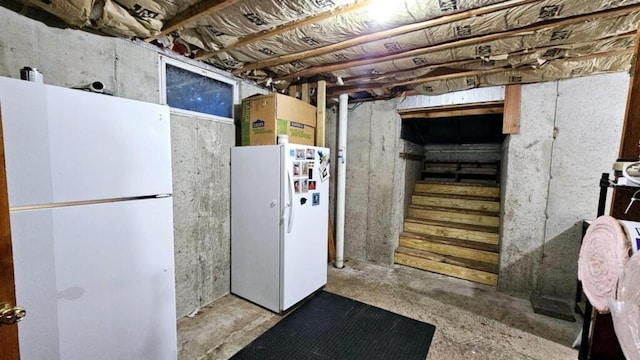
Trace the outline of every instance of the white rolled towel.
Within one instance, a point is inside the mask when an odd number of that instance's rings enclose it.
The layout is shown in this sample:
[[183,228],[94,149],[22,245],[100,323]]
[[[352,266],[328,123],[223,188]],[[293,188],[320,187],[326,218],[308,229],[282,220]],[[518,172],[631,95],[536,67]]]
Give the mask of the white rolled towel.
[[580,252],[578,263],[578,279],[582,281],[582,288],[594,308],[603,313],[609,312],[609,299],[615,299],[619,279],[623,272],[624,266],[630,257],[630,244],[620,224],[615,218],[607,215],[599,217],[591,223],[584,237]]
[[636,253],[630,259],[624,267],[624,271],[618,285],[617,296],[618,300],[610,299],[610,308],[614,325],[614,329],[622,350],[627,360],[640,360],[640,257],[640,253]]

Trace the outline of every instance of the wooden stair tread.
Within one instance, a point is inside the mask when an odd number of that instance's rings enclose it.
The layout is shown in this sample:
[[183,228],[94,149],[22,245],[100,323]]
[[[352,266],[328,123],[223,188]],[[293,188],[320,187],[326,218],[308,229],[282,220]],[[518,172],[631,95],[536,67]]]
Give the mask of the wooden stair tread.
[[438,185],[462,186],[483,187],[498,188],[501,186],[494,184],[470,183],[456,183],[444,181],[426,180],[416,180],[416,185],[420,184],[421,185],[431,184]]
[[484,176],[499,176],[500,169],[498,161],[471,163],[446,161],[431,163],[427,161],[423,163],[422,174],[430,174],[433,179],[420,180],[416,181],[411,204],[408,209],[394,258],[395,263],[497,287],[499,267],[499,239],[500,185],[491,183],[453,182],[444,180],[448,176],[455,176],[456,181]]
[[401,236],[399,240],[399,247],[424,251],[431,253],[458,258],[473,260],[491,264],[498,265],[499,261],[499,253],[474,249],[453,245],[430,241],[425,241],[409,237]]
[[434,220],[429,220],[407,217],[404,222],[408,222],[426,225],[442,227],[447,228],[453,228],[457,229],[474,231],[499,234],[499,228],[495,227],[469,224],[453,222]]
[[475,195],[453,194],[449,194],[430,192],[415,192],[411,195],[415,196],[432,197],[466,200],[474,200],[494,202],[498,202],[500,201],[499,197],[479,196]]
[[403,254],[409,256],[420,258],[465,268],[472,269],[494,274],[498,274],[498,266],[495,264],[491,264],[479,261],[438,254],[420,250],[401,247],[396,248],[396,254]]
[[435,236],[453,238],[492,244],[499,244],[499,234],[495,232],[491,232],[472,230],[454,227],[438,226],[430,224],[426,224],[421,222],[405,221],[403,227],[403,231],[418,234],[422,236]]
[[466,168],[458,169],[439,167],[432,167],[434,168],[429,168],[422,170],[422,174],[431,174],[435,173],[444,174],[471,174],[492,175],[498,175],[498,169],[484,168]]
[[[494,227],[499,227],[499,217],[495,211],[487,211],[496,209],[470,210],[475,208],[470,206],[461,206],[457,212],[452,206],[460,206],[460,204],[444,204],[440,201],[439,205],[435,203],[431,204],[427,203],[422,207],[414,206],[410,206],[405,214],[405,217],[429,220],[443,221],[483,226]],[[470,203],[465,201],[465,205]],[[427,207],[432,205],[434,208]]]
[[416,205],[427,206],[435,206],[459,209],[471,209],[484,211],[499,212],[501,203],[496,200],[483,198],[479,199],[466,199],[458,197],[425,196],[419,195],[412,195],[412,203]]
[[494,274],[498,274],[498,266],[495,264],[491,264],[479,261],[438,254],[422,250],[406,248],[404,247],[398,247],[396,250],[396,254],[402,254],[410,256],[429,260],[448,264],[470,269],[477,270]]
[[499,245],[495,244],[491,244],[483,243],[461,239],[457,239],[437,236],[427,236],[409,232],[403,231],[400,236],[402,238],[407,238],[419,241],[430,242],[446,245],[456,246],[471,249],[490,252],[497,253],[499,252]]
[[496,274],[468,268],[422,258],[400,253],[396,253],[394,257],[394,263],[415,268],[422,270],[458,278],[492,286],[497,286],[498,280],[498,275]]
[[498,267],[495,265],[473,260],[460,258],[438,254],[421,250],[407,248],[401,247],[396,248],[396,254],[403,254],[409,256],[420,258],[461,267],[471,269],[482,271],[494,274],[498,274]]
[[492,164],[496,163],[499,164],[501,160],[465,160],[461,161],[451,160],[436,160],[424,159],[423,162],[426,163],[435,163],[440,164],[444,163],[449,164]]
[[484,210],[464,209],[448,207],[423,205],[412,204],[408,207],[411,209],[422,210],[426,210],[446,212],[451,212],[467,214],[484,216],[497,217],[499,216],[499,212]]

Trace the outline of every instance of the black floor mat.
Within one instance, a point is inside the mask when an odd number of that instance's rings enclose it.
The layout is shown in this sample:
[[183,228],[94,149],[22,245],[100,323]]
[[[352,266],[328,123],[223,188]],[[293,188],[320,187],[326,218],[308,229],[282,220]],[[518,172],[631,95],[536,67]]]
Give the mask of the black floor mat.
[[394,313],[331,293],[321,291],[293,312],[232,357],[233,360],[252,359],[355,359],[364,359],[425,360],[435,331],[435,326],[399,315]]

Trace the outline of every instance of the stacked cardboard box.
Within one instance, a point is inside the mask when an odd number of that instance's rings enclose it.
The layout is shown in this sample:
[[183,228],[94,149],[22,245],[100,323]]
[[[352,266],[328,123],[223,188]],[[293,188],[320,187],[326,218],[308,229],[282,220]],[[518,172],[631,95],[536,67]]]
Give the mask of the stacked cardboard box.
[[315,145],[316,107],[290,96],[274,93],[267,95],[256,95],[246,98],[242,102],[241,145],[270,145],[277,144],[277,135],[288,135],[288,143],[307,145]]

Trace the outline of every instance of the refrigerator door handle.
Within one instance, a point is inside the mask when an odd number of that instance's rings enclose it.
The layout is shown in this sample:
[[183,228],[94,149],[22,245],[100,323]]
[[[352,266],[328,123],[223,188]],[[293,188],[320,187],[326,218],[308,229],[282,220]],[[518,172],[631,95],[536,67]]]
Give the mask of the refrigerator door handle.
[[290,233],[293,225],[294,215],[294,189],[293,178],[291,173],[288,169],[287,174],[287,175],[289,182],[289,196],[290,194],[289,202],[287,205],[289,208],[289,216],[287,228],[287,233]]

